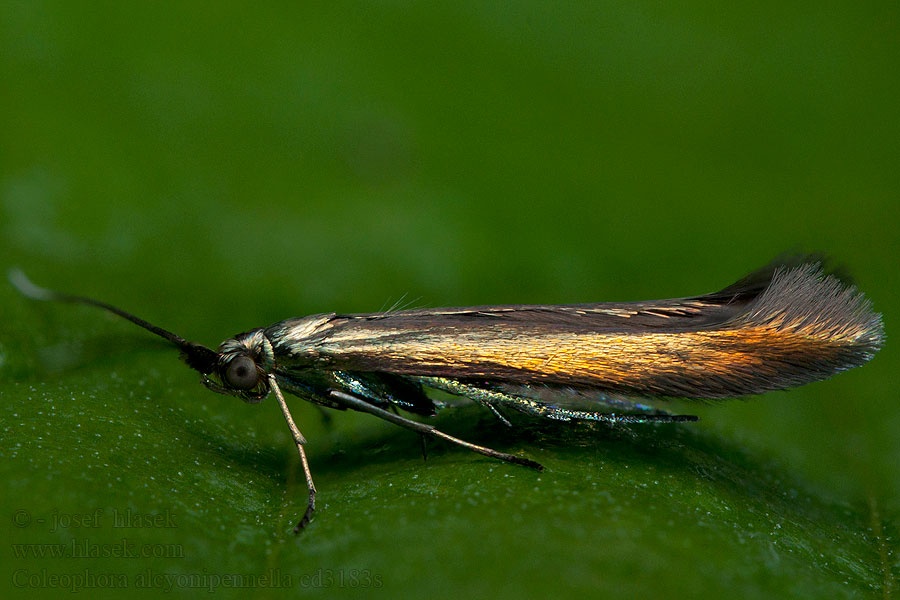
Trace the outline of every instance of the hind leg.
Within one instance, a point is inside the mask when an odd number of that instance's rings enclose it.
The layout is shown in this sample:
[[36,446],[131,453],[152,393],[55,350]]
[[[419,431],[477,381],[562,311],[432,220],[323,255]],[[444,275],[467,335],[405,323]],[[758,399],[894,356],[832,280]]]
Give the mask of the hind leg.
[[698,421],[698,417],[691,415],[673,415],[661,412],[650,412],[623,400],[616,400],[616,405],[644,411],[636,413],[622,413],[576,410],[552,405],[524,395],[510,393],[452,379],[427,377],[429,378],[420,378],[421,383],[427,386],[454,394],[467,397],[489,408],[502,418],[496,410],[501,407],[509,407],[529,415],[561,421],[584,420],[612,423],[660,423]]

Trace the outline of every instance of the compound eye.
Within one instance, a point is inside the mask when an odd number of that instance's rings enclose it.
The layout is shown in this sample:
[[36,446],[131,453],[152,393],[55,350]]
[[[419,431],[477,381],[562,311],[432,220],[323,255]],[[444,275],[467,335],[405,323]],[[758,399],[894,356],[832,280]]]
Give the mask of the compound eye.
[[257,385],[259,377],[255,362],[249,356],[239,356],[231,361],[226,369],[224,376],[226,384],[235,389],[242,390],[249,390],[253,388]]

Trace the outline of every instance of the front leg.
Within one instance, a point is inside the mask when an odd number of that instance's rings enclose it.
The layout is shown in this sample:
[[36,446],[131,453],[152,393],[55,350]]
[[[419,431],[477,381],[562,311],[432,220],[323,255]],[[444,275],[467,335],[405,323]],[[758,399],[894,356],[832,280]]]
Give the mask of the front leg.
[[311,521],[312,515],[315,509],[315,500],[317,491],[312,478],[306,454],[304,448],[306,440],[295,423],[274,375],[270,374],[268,376],[270,387],[275,394],[281,410],[290,430],[299,454],[307,485],[309,494],[307,508],[303,516],[294,528],[294,533],[297,534]]

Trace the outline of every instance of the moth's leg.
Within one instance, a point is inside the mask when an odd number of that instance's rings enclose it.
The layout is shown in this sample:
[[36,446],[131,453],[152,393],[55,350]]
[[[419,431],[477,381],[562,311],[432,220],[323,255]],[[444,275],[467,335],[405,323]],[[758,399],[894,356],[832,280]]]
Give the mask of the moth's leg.
[[[599,391],[574,389],[565,387],[556,387],[500,384],[481,386],[488,389],[492,389],[516,396],[521,396],[532,399],[544,404],[554,405],[553,401],[548,399],[548,397],[573,395],[580,402],[603,407],[603,412],[610,412],[619,413],[623,412],[662,415],[671,415],[669,411],[657,407],[644,404],[637,399],[611,395]],[[598,410],[590,412],[602,412]]]
[[[493,399],[480,393],[470,393],[468,389],[476,389],[480,392],[485,390],[475,387],[462,384],[455,380],[446,378],[428,377],[418,377],[418,381],[427,386],[461,396],[464,396],[489,409],[495,417],[508,427],[512,427],[512,423],[499,411]],[[464,387],[466,391],[461,391]]]
[[491,404],[485,405],[490,409],[493,414],[504,424],[509,427],[512,427],[512,423],[503,415],[499,411],[495,406]]
[[328,394],[331,399],[347,408],[372,414],[392,423],[419,433],[448,441],[480,454],[508,462],[525,466],[538,470],[543,470],[543,466],[535,461],[510,454],[500,452],[489,448],[476,445],[459,439],[442,432],[430,425],[411,420],[378,407],[352,394],[339,390],[331,389]]
[[346,371],[334,371],[330,373],[332,379],[340,388],[368,401],[376,406],[388,409],[399,415],[397,408],[401,408],[406,411],[425,416],[432,416],[436,414],[434,402],[425,394],[419,380],[389,373],[370,373]]
[[698,417],[691,415],[679,415],[648,413],[631,414],[625,413],[610,413],[576,410],[550,405],[531,398],[462,382],[448,378],[436,378],[431,377],[420,379],[425,385],[470,398],[479,403],[494,408],[498,406],[508,406],[527,414],[561,421],[580,420],[588,420],[615,423],[680,422],[697,421]]
[[269,373],[268,377],[271,389],[275,392],[275,394],[298,450],[309,493],[308,503],[307,508],[303,516],[297,524],[294,529],[295,534],[299,533],[310,521],[315,508],[316,489],[314,484],[306,455],[303,445],[307,442],[296,425],[293,419],[277,382],[275,375]]

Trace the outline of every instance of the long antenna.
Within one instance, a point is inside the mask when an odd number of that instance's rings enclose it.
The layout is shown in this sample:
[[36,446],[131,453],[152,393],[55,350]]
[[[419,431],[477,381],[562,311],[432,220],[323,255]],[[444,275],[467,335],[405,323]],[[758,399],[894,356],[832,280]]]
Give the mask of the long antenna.
[[209,374],[216,367],[218,356],[216,352],[202,345],[188,341],[174,333],[154,325],[128,312],[107,303],[91,298],[63,293],[40,287],[30,281],[23,271],[17,268],[8,270],[8,278],[10,282],[23,296],[36,300],[83,304],[100,308],[117,315],[175,344],[181,351],[181,358],[192,368],[204,374]]

